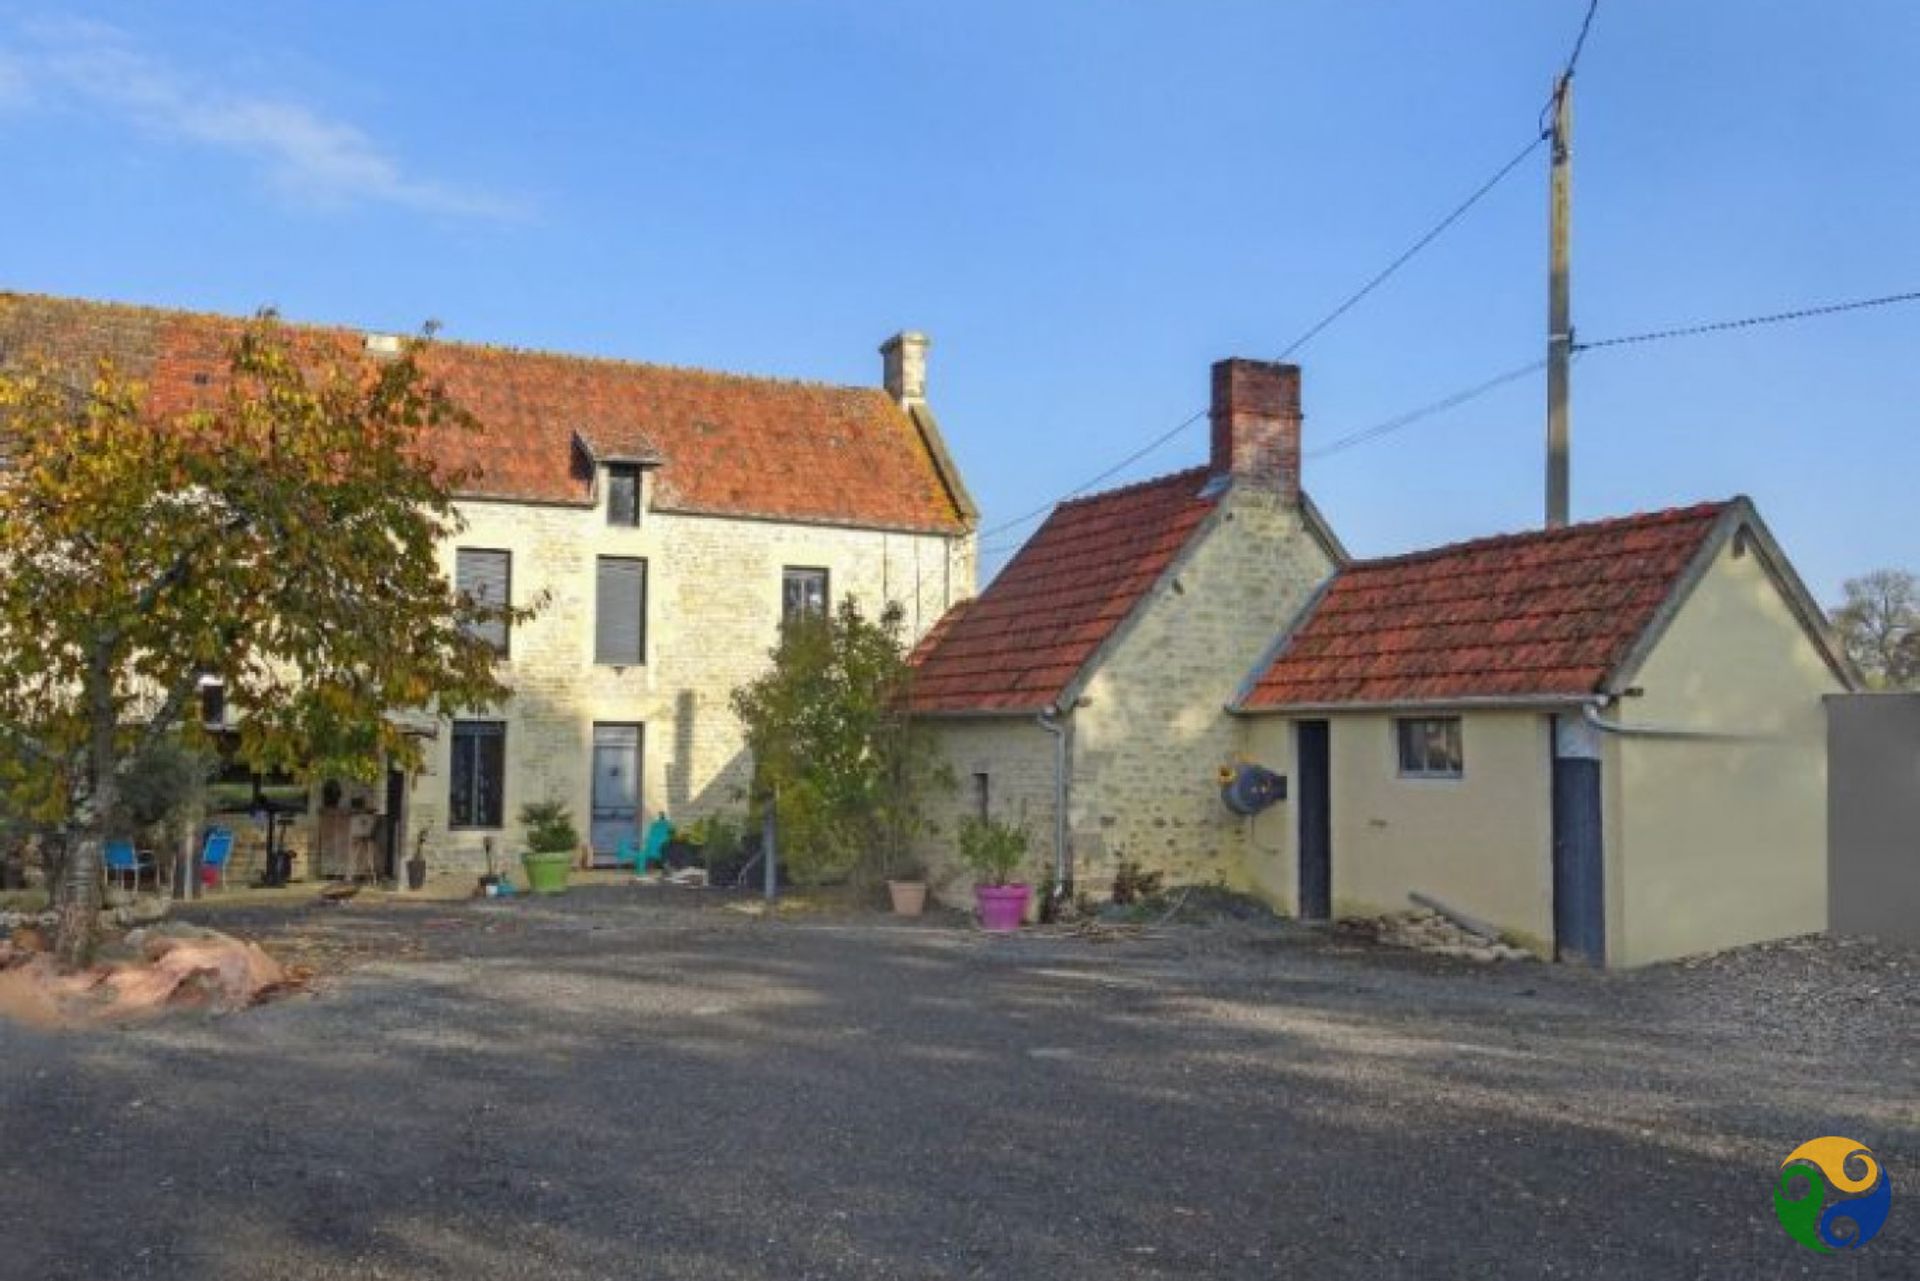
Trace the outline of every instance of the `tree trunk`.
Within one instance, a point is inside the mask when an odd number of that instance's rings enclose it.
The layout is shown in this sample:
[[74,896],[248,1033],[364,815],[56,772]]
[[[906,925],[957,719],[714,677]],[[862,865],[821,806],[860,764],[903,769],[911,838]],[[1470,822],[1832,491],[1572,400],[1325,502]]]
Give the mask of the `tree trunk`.
[[62,965],[71,968],[83,967],[90,962],[98,940],[104,837],[99,825],[95,824],[77,834],[68,851],[62,901],[58,911],[56,955]]
[[89,685],[88,702],[92,716],[91,741],[86,773],[88,790],[74,810],[67,851],[55,946],[56,957],[62,965],[75,969],[90,963],[98,938],[106,831],[118,806],[119,775],[116,755],[117,711],[112,698],[110,671],[104,656],[99,656]]

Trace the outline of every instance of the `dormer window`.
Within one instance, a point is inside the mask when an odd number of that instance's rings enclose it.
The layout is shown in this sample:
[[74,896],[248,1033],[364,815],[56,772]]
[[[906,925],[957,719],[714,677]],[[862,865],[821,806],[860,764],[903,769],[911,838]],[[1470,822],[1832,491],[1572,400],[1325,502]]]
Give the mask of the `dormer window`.
[[640,518],[641,469],[635,464],[610,464],[607,469],[607,518],[610,526],[637,527]]

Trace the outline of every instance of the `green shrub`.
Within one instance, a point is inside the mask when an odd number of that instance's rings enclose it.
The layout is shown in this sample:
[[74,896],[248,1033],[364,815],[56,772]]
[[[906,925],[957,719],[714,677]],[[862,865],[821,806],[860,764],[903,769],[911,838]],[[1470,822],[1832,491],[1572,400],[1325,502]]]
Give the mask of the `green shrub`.
[[962,822],[959,833],[961,858],[980,885],[997,886],[1008,885],[1028,857],[1030,838],[1024,824],[996,820],[990,817],[971,816]]
[[783,865],[801,885],[879,879],[891,873],[927,826],[923,802],[932,791],[953,785],[927,731],[908,716],[911,670],[902,606],[889,602],[878,618],[868,618],[850,596],[831,615],[802,617],[783,627],[768,671],[732,692],[731,705],[744,730],[754,764],[753,797],[756,816],[770,803],[776,811],[778,853]]
[[523,805],[519,817],[524,830],[529,851],[536,854],[572,853],[581,842],[568,806],[561,802],[550,800]]

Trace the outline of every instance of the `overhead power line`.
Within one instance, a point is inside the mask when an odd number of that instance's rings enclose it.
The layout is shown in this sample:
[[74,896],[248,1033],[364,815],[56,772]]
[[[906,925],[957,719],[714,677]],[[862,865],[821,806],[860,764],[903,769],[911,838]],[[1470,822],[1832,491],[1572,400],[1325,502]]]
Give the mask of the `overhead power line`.
[[1591,0],[1574,44],[1564,67],[1563,77],[1569,78],[1573,76],[1596,16],[1600,0]]
[[1463,201],[1367,282],[1287,346],[1276,359],[1284,361],[1344,315],[1448,230],[1533,154],[1545,141],[1545,135],[1537,135]]
[[1547,362],[1542,358],[1528,363],[1364,429],[1350,433],[1304,453],[1306,459],[1325,457],[1397,432],[1426,419],[1458,407],[1544,368]]
[[[1465,198],[1372,277],[1293,340],[1275,358],[1285,361],[1349,312],[1451,228],[1525,162],[1545,141],[1544,134],[1534,137]],[[1151,453],[1207,417],[1208,409],[1198,410],[1097,475],[1040,506],[980,533],[982,539],[1014,529],[1050,512],[1056,504],[1085,493]]]
[[1920,301],[1920,290],[1838,303],[1806,307],[1787,311],[1664,329],[1575,343],[1574,351],[1587,351],[1642,344],[1727,331],[1763,326]]

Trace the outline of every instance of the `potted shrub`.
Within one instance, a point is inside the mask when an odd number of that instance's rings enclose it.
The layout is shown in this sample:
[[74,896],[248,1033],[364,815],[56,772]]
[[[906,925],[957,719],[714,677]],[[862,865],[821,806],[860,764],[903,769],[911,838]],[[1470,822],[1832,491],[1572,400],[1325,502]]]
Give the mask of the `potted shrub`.
[[1024,920],[1031,893],[1031,885],[1011,880],[1028,857],[1029,837],[1023,825],[1003,822],[987,817],[971,816],[960,827],[961,858],[976,879],[975,894],[982,928],[994,932],[1016,931]]
[[890,871],[887,883],[893,912],[904,917],[918,917],[923,913],[928,891],[924,870],[914,859],[902,859]]
[[564,803],[550,800],[525,804],[520,811],[520,821],[526,833],[527,850],[522,860],[530,891],[542,894],[554,894],[566,891],[575,850],[580,841],[570,810]]

